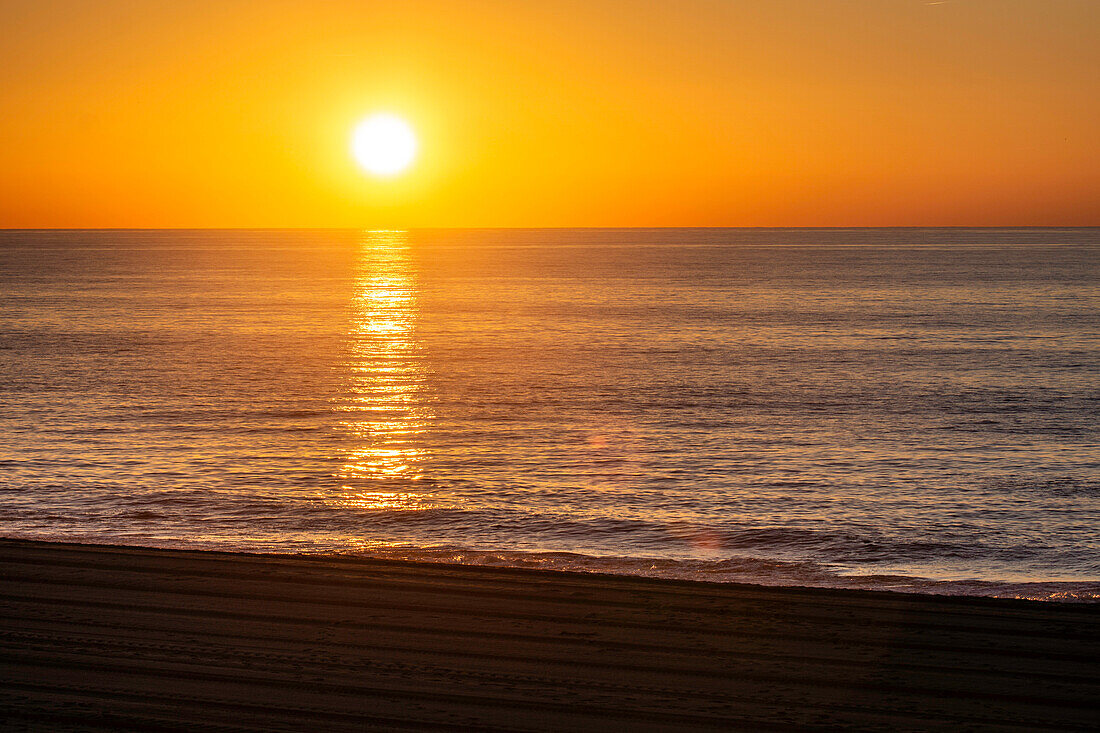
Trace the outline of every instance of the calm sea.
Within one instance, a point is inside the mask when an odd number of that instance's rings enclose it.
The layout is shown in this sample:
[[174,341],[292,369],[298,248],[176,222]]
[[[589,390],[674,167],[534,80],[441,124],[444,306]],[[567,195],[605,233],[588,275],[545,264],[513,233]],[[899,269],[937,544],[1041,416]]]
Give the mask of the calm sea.
[[604,229],[600,230],[297,231],[0,231],[0,534],[13,537],[267,552],[344,553],[719,580],[1092,600],[1100,600],[1100,229]]

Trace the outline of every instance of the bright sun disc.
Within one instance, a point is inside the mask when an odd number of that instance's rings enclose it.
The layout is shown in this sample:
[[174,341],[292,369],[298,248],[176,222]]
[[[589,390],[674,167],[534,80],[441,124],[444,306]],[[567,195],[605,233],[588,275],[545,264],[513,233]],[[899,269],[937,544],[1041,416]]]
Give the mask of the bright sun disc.
[[396,174],[404,170],[412,163],[417,151],[417,139],[411,126],[401,118],[387,113],[377,113],[365,119],[357,125],[353,133],[351,146],[354,157],[364,169],[376,175],[387,176]]

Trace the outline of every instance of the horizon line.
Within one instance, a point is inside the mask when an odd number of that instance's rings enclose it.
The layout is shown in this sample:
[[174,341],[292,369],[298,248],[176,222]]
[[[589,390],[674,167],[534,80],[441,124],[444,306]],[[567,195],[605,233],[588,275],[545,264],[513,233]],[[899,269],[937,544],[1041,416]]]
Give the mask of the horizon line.
[[814,225],[784,226],[691,225],[679,226],[446,226],[412,227],[326,226],[169,226],[161,227],[145,226],[123,227],[0,227],[0,232],[63,231],[394,231],[440,231],[473,230],[522,231],[541,230],[637,230],[716,229],[765,230],[775,229],[797,230],[955,229],[980,230],[1011,229],[1100,229],[1099,223],[1082,225],[1067,224],[1045,225]]

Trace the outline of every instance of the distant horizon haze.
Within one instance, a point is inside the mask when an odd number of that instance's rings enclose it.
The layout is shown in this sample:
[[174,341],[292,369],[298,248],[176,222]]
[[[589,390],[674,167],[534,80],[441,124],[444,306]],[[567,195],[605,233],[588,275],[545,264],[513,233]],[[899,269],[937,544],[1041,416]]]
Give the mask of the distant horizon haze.
[[1055,226],[1033,225],[963,225],[945,226],[923,225],[812,226],[730,226],[726,225],[696,226],[536,226],[402,227],[348,226],[237,227],[233,226],[169,227],[0,227],[1,232],[98,232],[185,231],[208,232],[229,231],[252,232],[274,231],[393,232],[406,233],[440,231],[468,232],[489,231],[579,231],[587,230],[602,231],[641,231],[744,230],[779,231],[912,230],[956,230],[993,231],[1004,230],[1019,231],[1033,230],[1044,232],[1100,229],[1100,225],[1063,225]]

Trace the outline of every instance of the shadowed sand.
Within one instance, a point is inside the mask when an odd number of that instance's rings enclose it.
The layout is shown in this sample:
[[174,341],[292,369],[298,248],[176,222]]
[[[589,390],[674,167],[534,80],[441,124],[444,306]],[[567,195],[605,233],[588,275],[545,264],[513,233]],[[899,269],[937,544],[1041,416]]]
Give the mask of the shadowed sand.
[[1089,730],[1100,717],[1100,607],[981,599],[956,599],[855,591],[784,589],[404,562],[175,551],[1,540],[0,710],[4,730],[280,731],[465,730],[624,731],[847,729],[894,730]]

